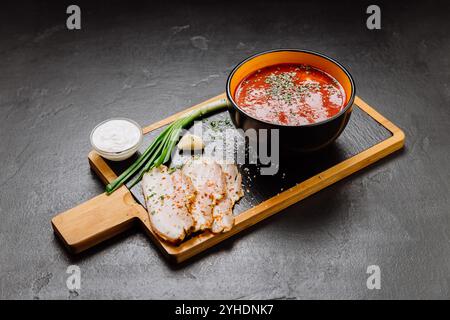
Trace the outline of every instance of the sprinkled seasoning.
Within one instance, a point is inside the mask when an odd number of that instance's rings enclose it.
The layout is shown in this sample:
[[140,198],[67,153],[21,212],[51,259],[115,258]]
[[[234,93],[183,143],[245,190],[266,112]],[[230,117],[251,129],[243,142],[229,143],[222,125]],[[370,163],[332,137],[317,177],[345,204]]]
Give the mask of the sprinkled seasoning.
[[329,118],[335,115],[344,107],[346,98],[345,92],[339,82],[331,76],[324,72],[311,66],[303,65],[282,64],[261,69],[251,74],[240,83],[235,93],[235,100],[241,108],[252,116],[265,121],[279,124],[298,125],[318,122]]

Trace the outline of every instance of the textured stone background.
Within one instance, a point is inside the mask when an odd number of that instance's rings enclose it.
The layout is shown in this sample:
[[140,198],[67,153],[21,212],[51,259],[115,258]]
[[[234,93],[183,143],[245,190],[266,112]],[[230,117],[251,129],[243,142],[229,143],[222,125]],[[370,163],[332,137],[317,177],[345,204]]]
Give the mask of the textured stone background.
[[[163,298],[384,298],[450,298],[450,200],[450,129],[450,74],[449,3],[443,1],[427,2],[377,2],[382,8],[382,31],[368,31],[365,26],[367,1],[296,1],[289,3],[226,3],[198,2],[191,5],[166,1],[164,5],[130,1],[127,8],[117,1],[100,3],[78,2],[82,10],[82,31],[71,32],[65,28],[66,4],[49,1],[29,2],[2,3],[0,14],[0,233],[0,299]],[[100,193],[103,187],[90,171],[86,158],[89,148],[88,134],[95,124],[108,117],[126,116],[148,124],[223,91],[226,76],[234,65],[253,52],[280,47],[306,48],[327,53],[349,67],[357,82],[359,95],[406,131],[407,143],[404,151],[328,188],[182,266],[169,265],[140,230],[133,230],[77,257],[68,255],[53,234],[50,225],[51,217]],[[81,291],[69,292],[65,285],[67,265],[79,265],[82,273]],[[366,288],[366,267],[372,264],[380,265],[382,273],[382,289],[371,291]]]

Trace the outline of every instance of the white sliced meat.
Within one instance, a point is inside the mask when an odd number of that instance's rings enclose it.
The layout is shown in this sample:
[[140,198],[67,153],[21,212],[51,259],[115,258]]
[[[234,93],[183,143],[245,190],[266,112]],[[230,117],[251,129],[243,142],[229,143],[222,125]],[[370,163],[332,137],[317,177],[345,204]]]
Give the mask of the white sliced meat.
[[230,230],[233,227],[234,223],[233,209],[235,202],[239,200],[243,195],[242,182],[242,177],[234,163],[221,163],[221,166],[224,173],[226,184],[226,194],[223,199],[219,201],[213,210],[213,222],[211,230],[215,233],[225,232]]
[[235,163],[227,163],[223,162],[225,163],[220,163],[226,179],[228,197],[229,196],[233,202],[233,204],[239,200],[244,194],[242,186],[242,177]]
[[190,207],[195,196],[195,190],[189,179],[184,176],[180,170],[170,171],[166,166],[162,165],[144,174],[142,181],[143,192],[150,220],[151,227],[159,236],[168,241],[175,243],[183,240],[190,232],[194,225],[194,221],[191,216],[190,211]]
[[191,159],[183,166],[182,171],[185,175],[191,179],[193,185],[196,190],[196,196],[191,209],[191,214],[195,222],[193,232],[212,228],[213,218],[212,212],[214,207],[226,194],[226,181],[221,166],[211,158],[201,157],[197,159]]

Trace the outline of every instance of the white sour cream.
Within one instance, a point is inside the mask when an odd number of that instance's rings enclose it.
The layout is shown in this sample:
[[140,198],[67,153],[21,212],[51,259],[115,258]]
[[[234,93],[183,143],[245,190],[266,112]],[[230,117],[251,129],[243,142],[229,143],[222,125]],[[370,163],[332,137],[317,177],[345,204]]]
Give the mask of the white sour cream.
[[94,146],[99,150],[110,153],[119,153],[132,148],[139,144],[142,134],[141,130],[137,125],[130,121],[122,119],[113,119],[104,122],[97,126],[93,132],[91,139]]

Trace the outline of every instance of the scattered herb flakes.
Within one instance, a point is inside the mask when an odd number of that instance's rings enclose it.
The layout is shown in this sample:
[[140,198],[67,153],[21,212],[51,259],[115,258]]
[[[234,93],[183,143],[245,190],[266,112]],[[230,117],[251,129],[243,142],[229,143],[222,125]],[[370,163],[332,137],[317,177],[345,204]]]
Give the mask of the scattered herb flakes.
[[213,131],[218,131],[224,128],[233,126],[231,121],[228,117],[227,119],[221,120],[213,120],[208,123]]
[[294,88],[294,78],[296,74],[295,72],[287,72],[289,73],[284,73],[278,74],[274,73],[270,74],[265,80],[265,84],[266,83],[270,85],[270,92],[273,97],[277,99],[282,100],[288,103],[290,103],[292,99],[292,92]]
[[216,128],[217,126],[217,121],[211,121],[209,124],[211,128]]
[[[269,84],[270,88],[269,90],[271,95],[274,99],[282,101],[288,104],[292,104],[295,100],[311,96],[311,92],[317,92],[321,90],[321,86],[319,82],[305,81],[300,84],[296,84],[294,80],[297,74],[295,71],[291,72],[281,73],[272,73],[265,78],[265,83]],[[309,66],[300,66],[293,70],[301,70],[299,68],[306,70],[306,73],[309,74],[311,69]]]

